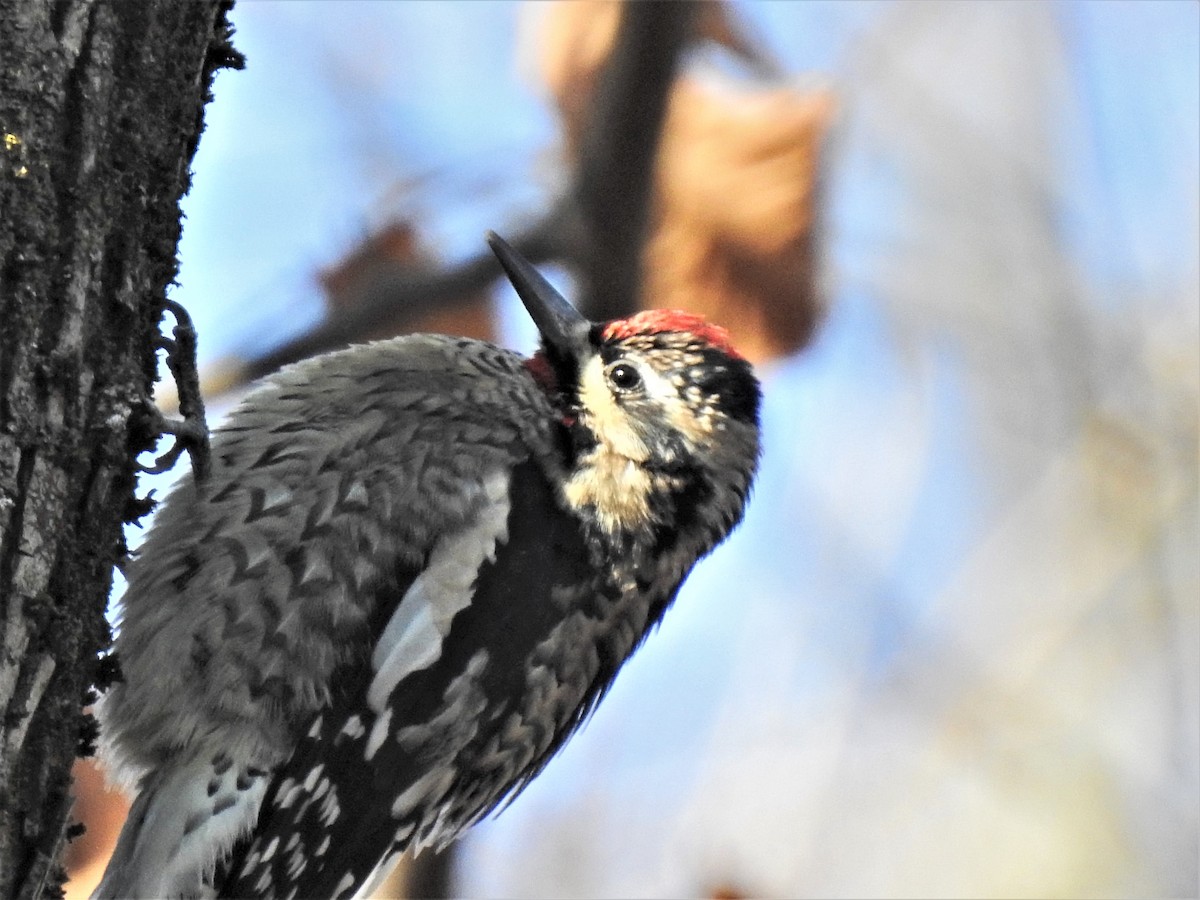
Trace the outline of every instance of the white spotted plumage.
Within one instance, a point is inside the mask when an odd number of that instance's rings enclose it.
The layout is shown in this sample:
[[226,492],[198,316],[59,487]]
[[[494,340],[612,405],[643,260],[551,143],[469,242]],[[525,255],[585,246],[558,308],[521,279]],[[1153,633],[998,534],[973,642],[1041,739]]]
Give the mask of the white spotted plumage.
[[290,366],[251,394],[214,437],[212,476],[202,485],[185,480],[168,498],[130,571],[116,648],[125,677],[101,703],[103,753],[140,794],[97,896],[352,896],[369,890],[405,848],[443,845],[529,783],[595,707],[626,660],[662,615],[693,564],[725,536],[742,515],[758,455],[758,384],[721,331],[683,313],[654,313],[596,327],[581,318],[502,242],[493,245],[543,335],[544,347],[531,361],[481,342],[421,335],[351,349]]
[[205,892],[204,880],[211,877],[218,859],[213,847],[228,849],[253,824],[268,784],[265,770],[253,778],[221,756],[214,759],[201,759],[158,775],[130,810],[129,821],[137,830],[125,829],[113,857],[125,860],[125,871],[135,872],[137,877],[117,885],[107,879],[96,889],[101,896],[116,894],[138,897],[198,896]]

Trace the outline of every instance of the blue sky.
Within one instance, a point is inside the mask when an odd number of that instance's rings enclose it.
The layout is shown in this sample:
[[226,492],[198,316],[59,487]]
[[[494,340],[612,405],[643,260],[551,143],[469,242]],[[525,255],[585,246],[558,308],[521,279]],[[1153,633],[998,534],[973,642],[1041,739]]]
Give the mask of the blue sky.
[[[458,257],[477,248],[481,231],[535,209],[547,190],[537,179],[539,162],[553,146],[556,130],[546,106],[514,58],[519,29],[518,3],[356,2],[332,5],[258,0],[235,6],[236,43],[249,60],[245,71],[220,73],[195,162],[175,298],[187,304],[200,327],[202,360],[261,350],[312,324],[322,303],[312,274],[349,250],[396,205],[396,184],[422,178],[426,186],[398,202],[421,211],[445,253]],[[1074,214],[1063,224],[1076,239],[1082,270],[1101,288],[1139,280],[1183,277],[1195,263],[1179,224],[1188,222],[1189,191],[1171,191],[1163,179],[1196,180],[1198,103],[1193,64],[1197,57],[1198,7],[1196,3],[1078,3],[1055,6],[1059,29],[1072,46],[1072,78],[1084,119],[1065,128],[1059,139],[1074,161],[1067,177]],[[793,73],[830,82],[843,78],[847,51],[866,27],[895,11],[886,3],[740,3],[739,7],[753,28]],[[838,200],[847,232],[876,213],[890,186],[884,180],[843,175]],[[851,269],[853,247],[834,246]]]
[[[980,406],[977,364],[949,324],[889,299],[889,266],[906,261],[951,298],[934,311],[957,315],[956,285],[933,283],[942,254],[935,239],[922,249],[913,216],[936,190],[905,180],[905,157],[889,145],[862,138],[886,116],[860,90],[890,33],[936,34],[936,19],[955,8],[882,2],[738,3],[747,20],[797,79],[832,84],[848,97],[846,122],[832,146],[828,196],[831,316],[814,348],[767,371],[766,456],[759,490],[744,528],[696,574],[664,625],[622,676],[597,720],[522,798],[529,816],[586,793],[599,764],[612,765],[604,785],[661,788],[664,809],[680,802],[704,761],[676,762],[671,749],[692,746],[751,696],[756,676],[771,689],[764,695],[799,722],[830,703],[863,670],[881,679],[904,644],[925,639],[923,615],[998,517],[1011,482],[1041,473],[990,470],[993,410]],[[523,28],[517,3],[303,3],[256,0],[235,6],[236,44],[248,59],[246,71],[219,74],[187,199],[177,298],[190,309],[199,331],[202,367],[228,354],[257,354],[313,324],[322,311],[315,277],[397,210],[417,211],[447,258],[475,252],[484,231],[535,213],[553,186],[554,119],[513,56]],[[1110,340],[1149,344],[1154,321],[1187,347],[1200,314],[1195,290],[1200,233],[1200,4],[1179,2],[1099,3],[1042,4],[1031,31],[1065,75],[1040,92],[1030,48],[989,44],[987,34],[963,34],[962,45],[991,52],[1005,79],[1033,78],[1030,102],[1044,103],[1052,119],[1034,122],[1048,149],[1037,165],[1052,237],[1089,316],[1111,318]],[[978,117],[980,146],[1005,165],[1029,150],[987,130],[997,115],[946,88],[962,118]],[[533,330],[505,303],[505,340],[527,350]],[[990,286],[1020,292],[1029,281],[1002,258]],[[520,804],[510,812],[512,833],[488,825],[492,847],[521,839]],[[946,53],[945,72],[975,72],[942,35]],[[962,242],[986,244],[987,235],[945,234],[946,254]],[[755,652],[774,665],[770,673],[746,674]],[[999,4],[991,12],[1003,28],[1003,10],[1031,7]],[[1034,346],[1018,365],[1038,366]]]

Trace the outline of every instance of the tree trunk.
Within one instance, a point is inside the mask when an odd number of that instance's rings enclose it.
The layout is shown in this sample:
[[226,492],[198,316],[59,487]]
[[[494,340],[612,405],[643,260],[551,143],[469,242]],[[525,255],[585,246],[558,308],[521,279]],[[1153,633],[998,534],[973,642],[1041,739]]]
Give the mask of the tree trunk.
[[189,186],[189,171],[214,70],[241,62],[228,43],[227,3],[166,0],[0,0],[0,373],[0,899],[56,895],[63,878],[57,862],[70,805],[70,769],[77,752],[92,745],[93,729],[80,710],[99,678],[98,659],[110,640],[104,616],[113,566],[124,557],[122,526],[146,507],[135,500],[135,456],[154,442],[150,395],[155,369],[157,331],[167,287],[176,276],[181,197]]

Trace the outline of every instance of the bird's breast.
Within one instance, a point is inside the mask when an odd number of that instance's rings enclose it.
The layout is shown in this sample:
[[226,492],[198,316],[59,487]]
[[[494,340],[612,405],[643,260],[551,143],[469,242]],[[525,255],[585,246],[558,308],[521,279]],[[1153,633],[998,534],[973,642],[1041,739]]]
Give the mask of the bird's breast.
[[563,491],[564,500],[584,519],[593,519],[605,534],[612,535],[644,529],[653,519],[651,499],[655,486],[650,473],[636,461],[602,444],[597,444],[578,459],[576,466],[564,484]]

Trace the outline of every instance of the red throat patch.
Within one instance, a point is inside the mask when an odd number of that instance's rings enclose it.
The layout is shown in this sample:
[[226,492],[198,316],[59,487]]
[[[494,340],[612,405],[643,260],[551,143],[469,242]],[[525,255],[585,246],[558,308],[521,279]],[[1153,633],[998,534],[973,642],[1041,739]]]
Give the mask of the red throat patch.
[[618,340],[635,336],[672,332],[690,333],[731,357],[739,359],[743,358],[733,345],[729,332],[724,328],[708,322],[704,317],[681,310],[656,309],[643,311],[627,318],[611,321],[604,326],[602,333],[604,339]]
[[538,384],[548,393],[553,393],[558,390],[557,379],[550,363],[545,354],[542,350],[538,350],[533,356],[525,360],[523,364],[525,368],[533,377]]
[[[551,364],[543,351],[539,350],[531,357],[524,361],[523,365],[546,394],[552,398],[556,397],[559,391],[558,380]],[[563,425],[570,427],[575,424],[575,417],[564,412],[561,419]]]

